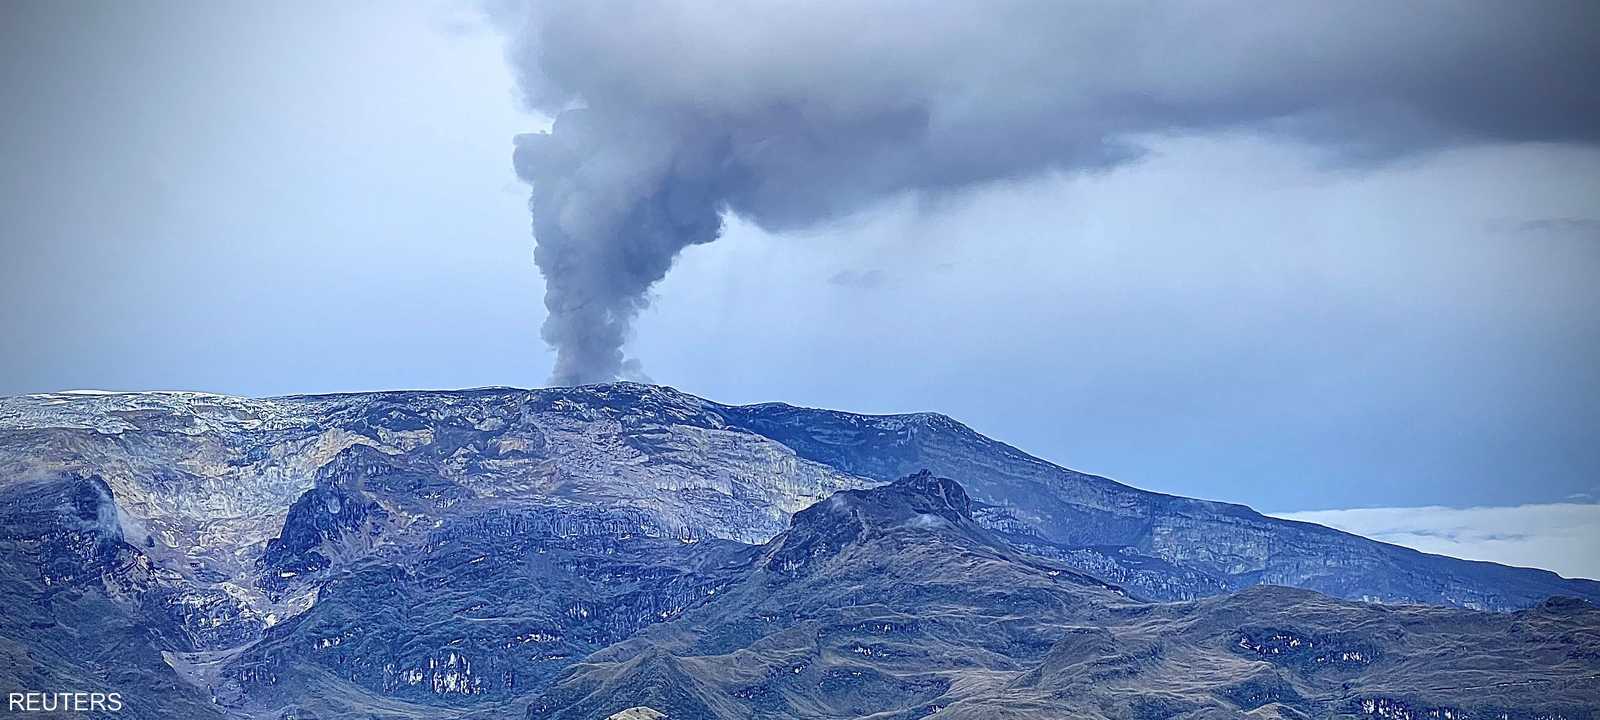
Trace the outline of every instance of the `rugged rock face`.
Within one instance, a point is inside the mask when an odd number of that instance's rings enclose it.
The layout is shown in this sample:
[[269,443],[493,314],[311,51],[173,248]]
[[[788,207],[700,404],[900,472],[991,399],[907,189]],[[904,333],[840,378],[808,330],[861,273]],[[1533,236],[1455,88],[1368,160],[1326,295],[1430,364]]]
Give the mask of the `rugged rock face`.
[[151,554],[209,580],[241,577],[263,543],[277,535],[287,512],[334,462],[383,462],[411,473],[438,492],[490,499],[540,497],[608,507],[633,507],[648,516],[652,534],[762,542],[784,529],[789,515],[840,490],[872,487],[923,469],[965,480],[979,522],[1027,547],[1156,600],[1201,597],[1262,583],[1304,587],[1340,597],[1395,603],[1415,602],[1497,610],[1528,607],[1558,593],[1600,600],[1600,583],[1560,579],[1552,573],[1429,556],[1316,526],[1264,517],[1244,507],[1150,493],[1048,464],[936,414],[870,416],[776,405],[724,406],[660,387],[622,383],[571,389],[377,393],[256,400],[197,394],[50,395],[0,399],[0,471],[10,478],[76,472],[103,476],[125,511],[151,539]]
[[[796,515],[792,529],[766,545],[766,562],[725,589],[721,599],[692,609],[673,622],[655,625],[571,668],[528,707],[528,718],[601,718],[613,708],[644,704],[677,718],[1054,718],[1289,717],[1481,718],[1592,717],[1600,692],[1600,610],[1580,601],[1564,601],[1509,615],[1417,606],[1393,607],[1340,601],[1304,590],[1263,587],[1199,601],[1151,605],[1050,561],[1026,555],[972,527],[955,483],[920,476],[877,489],[846,494],[849,503],[823,503]],[[771,560],[792,555],[798,537],[806,562],[802,571]]]
[[[1038,717],[1083,675],[1130,678],[1122,696],[1097,696],[1123,716],[1169,716],[1212,709],[1291,717],[1296,713],[1457,713],[1489,706],[1409,680],[1450,664],[1383,633],[1442,642],[1466,632],[1459,650],[1485,661],[1537,647],[1541,661],[1508,664],[1505,677],[1571,682],[1594,664],[1594,612],[1582,603],[1539,605],[1549,595],[1600,599],[1600,585],[1537,571],[1425,555],[1311,525],[1265,518],[1245,507],[1152,494],[1041,462],[938,415],[866,416],[777,405],[726,407],[664,388],[624,383],[571,389],[380,393],[253,400],[196,394],[47,395],[0,399],[0,603],[25,609],[0,618],[0,677],[19,687],[109,677],[142,699],[122,715],[155,718],[188,711],[246,717],[515,715],[595,718],[643,705],[676,717]],[[1183,661],[1221,668],[1202,695],[1143,701],[1150,682],[1175,682]],[[1391,603],[1386,609],[1277,590],[1235,591],[1266,582]],[[1506,615],[1400,607],[1420,603],[1524,612]],[[1206,624],[1181,654],[1163,643]],[[1452,677],[1489,681],[1477,664]]]
[[606,720],[668,720],[666,716],[648,707],[638,707],[627,709],[613,715]]
[[217,717],[221,714],[162,662],[163,649],[192,650],[250,642],[260,631],[261,621],[222,591],[188,587],[178,575],[155,564],[137,548],[125,542],[110,489],[98,477],[69,475],[57,478],[24,480],[8,485],[0,506],[0,627],[0,683],[7,691],[69,692],[82,691],[113,692],[126,687],[142,700],[141,717],[184,716],[199,718]]

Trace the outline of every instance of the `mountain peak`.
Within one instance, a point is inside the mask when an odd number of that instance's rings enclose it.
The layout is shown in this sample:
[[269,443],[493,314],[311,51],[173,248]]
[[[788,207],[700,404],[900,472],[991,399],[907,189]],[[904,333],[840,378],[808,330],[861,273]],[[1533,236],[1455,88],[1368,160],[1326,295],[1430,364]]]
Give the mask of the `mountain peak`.
[[980,531],[971,515],[971,502],[961,484],[925,469],[888,484],[869,489],[842,491],[795,514],[783,539],[768,561],[768,568],[789,572],[806,566],[810,559],[834,555],[847,546],[868,538],[880,536],[899,530],[939,531],[954,528],[970,531]]
[[963,487],[954,480],[936,476],[929,469],[923,469],[892,484],[887,488],[900,491],[909,506],[923,513],[936,514],[952,521],[971,520],[971,502]]
[[956,481],[935,475],[929,470],[924,469],[890,483],[869,489],[841,491],[794,516],[790,526],[796,527],[819,522],[830,522],[844,516],[855,517],[872,526],[887,527],[929,516],[940,518],[951,523],[972,522],[971,501],[963,487]]

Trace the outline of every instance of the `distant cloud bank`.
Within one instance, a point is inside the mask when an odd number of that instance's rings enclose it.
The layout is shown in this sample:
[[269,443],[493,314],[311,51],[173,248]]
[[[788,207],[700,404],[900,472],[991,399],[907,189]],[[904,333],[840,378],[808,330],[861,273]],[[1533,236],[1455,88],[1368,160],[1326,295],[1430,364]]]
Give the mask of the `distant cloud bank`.
[[1498,507],[1453,508],[1432,506],[1427,507],[1342,509],[1274,514],[1280,518],[1317,523],[1371,538],[1435,554],[1552,570],[1566,577],[1600,579],[1600,504],[1575,502]]

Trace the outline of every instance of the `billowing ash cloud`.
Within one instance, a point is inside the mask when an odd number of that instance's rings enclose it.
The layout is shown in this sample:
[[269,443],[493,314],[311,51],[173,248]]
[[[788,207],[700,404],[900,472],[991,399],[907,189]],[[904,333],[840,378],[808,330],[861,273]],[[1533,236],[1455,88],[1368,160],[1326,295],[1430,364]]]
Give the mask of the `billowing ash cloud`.
[[624,372],[623,343],[651,285],[664,277],[681,249],[718,238],[722,213],[732,211],[768,229],[798,228],[863,208],[892,195],[953,193],[983,183],[1112,167],[1140,157],[1140,139],[1156,134],[1243,131],[1300,139],[1326,150],[1334,163],[1368,163],[1450,145],[1506,141],[1594,142],[1600,134],[1600,104],[1593,80],[1600,68],[1600,3],[1584,0],[1513,3],[1434,2],[1188,3],[1024,1],[918,3],[893,1],[775,2],[574,2],[530,8],[516,23],[512,56],[529,106],[556,117],[552,132],[517,137],[514,166],[531,187],[537,261],[547,283],[545,338],[559,351],[553,382],[567,384],[609,380]]

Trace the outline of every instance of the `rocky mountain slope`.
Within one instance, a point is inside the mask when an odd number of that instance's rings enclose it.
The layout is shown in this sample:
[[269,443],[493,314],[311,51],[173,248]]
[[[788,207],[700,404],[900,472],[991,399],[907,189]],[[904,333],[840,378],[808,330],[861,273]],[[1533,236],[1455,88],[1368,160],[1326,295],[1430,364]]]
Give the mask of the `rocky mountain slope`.
[[762,542],[784,529],[790,514],[841,489],[871,487],[922,469],[964,480],[976,502],[979,521],[1030,548],[1153,599],[1186,599],[1262,584],[1302,587],[1344,598],[1506,610],[1529,607],[1557,593],[1600,600],[1600,582],[1561,579],[1552,573],[1427,555],[1317,526],[1265,517],[1245,507],[1152,493],[1043,462],[937,414],[871,416],[777,405],[725,406],[661,387],[622,383],[570,389],[375,393],[257,399],[195,394],[39,395],[0,399],[0,475],[10,479],[77,473],[100,475],[115,492],[128,524],[151,539],[150,553],[200,579],[237,578],[325,466],[350,448],[366,447],[404,468],[485,502],[530,498],[639,509],[652,534]]
[[872,490],[841,493],[796,515],[791,529],[767,544],[750,570],[715,602],[702,605],[575,664],[528,707],[527,718],[601,718],[613,708],[641,705],[683,718],[1139,718],[1199,717],[1591,718],[1600,693],[1600,609],[1578,601],[1556,601],[1509,615],[1422,606],[1385,606],[1337,600],[1303,590],[1267,586],[1198,601],[1153,605],[1057,564],[1020,552],[975,522],[960,484],[923,474]]
[[[173,616],[167,598],[182,582],[162,575],[106,521],[114,502],[94,479],[43,483],[4,507],[8,548],[40,550],[8,555],[8,572],[46,578],[31,587],[1,586],[7,607],[22,610],[0,620],[7,648],[6,681],[48,687],[81,682],[123,693],[130,717],[627,718],[1179,718],[1593,718],[1600,699],[1600,609],[1579,599],[1556,599],[1514,614],[1343,601],[1305,590],[1264,586],[1196,601],[1150,604],[1110,584],[1024,551],[975,520],[973,503],[958,483],[924,473],[869,490],[843,491],[794,515],[789,529],[762,545],[643,537],[621,518],[602,513],[567,523],[445,525],[406,541],[410,554],[335,553],[371,527],[358,513],[322,527],[317,546],[339,557],[317,571],[315,603],[241,645],[211,649],[183,628],[214,625],[214,619]],[[382,470],[358,473],[368,488],[390,484]]]
[[[19,688],[112,683],[137,699],[123,716],[328,717],[360,712],[392,717],[602,717],[639,706],[682,717],[1056,717],[1092,661],[1112,663],[1089,695],[1104,717],[1153,717],[1234,712],[1405,717],[1396,713],[1574,712],[1594,697],[1596,613],[1580,601],[1546,604],[1548,596],[1600,599],[1600,585],[1537,571],[1426,555],[1308,524],[1273,520],[1238,506],[1154,494],[1047,464],[938,415],[870,416],[776,405],[728,407],[659,387],[623,383],[570,389],[379,393],[254,400],[201,394],[59,394],[0,399],[0,602],[17,611],[0,615],[0,678]],[[1386,659],[1332,671],[1317,646]],[[1489,686],[1525,693],[1496,706],[1462,689]],[[1293,585],[1361,603],[1255,585]],[[1418,607],[1417,603],[1503,611],[1490,613]],[[1127,658],[1126,643],[1161,649]],[[1135,701],[1157,690],[1165,705]],[[1213,681],[1184,676],[1191,663]]]

